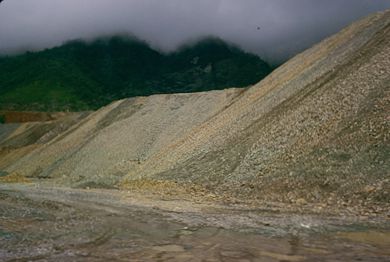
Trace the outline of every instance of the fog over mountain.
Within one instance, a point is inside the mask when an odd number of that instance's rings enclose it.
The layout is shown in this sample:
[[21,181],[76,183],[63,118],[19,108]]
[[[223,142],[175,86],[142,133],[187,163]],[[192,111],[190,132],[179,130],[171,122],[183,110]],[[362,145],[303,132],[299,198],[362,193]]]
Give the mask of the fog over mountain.
[[390,0],[293,0],[247,0],[243,1],[229,0],[119,0],[112,1],[106,0],[5,0],[0,5],[0,53],[12,53],[51,47],[76,38],[88,39],[103,35],[124,34],[132,34],[147,41],[155,48],[165,51],[172,51],[185,42],[197,39],[204,36],[213,35],[238,45],[244,49],[257,54],[274,63],[278,63],[327,36],[336,32],[349,23],[369,13],[390,7]]

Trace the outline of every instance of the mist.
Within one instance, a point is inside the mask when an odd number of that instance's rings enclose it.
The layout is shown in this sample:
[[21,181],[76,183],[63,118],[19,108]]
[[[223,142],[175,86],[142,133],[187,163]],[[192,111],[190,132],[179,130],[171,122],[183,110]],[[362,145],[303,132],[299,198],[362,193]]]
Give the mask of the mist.
[[259,55],[268,61],[275,64],[280,63],[324,38],[338,31],[353,21],[374,12],[390,8],[390,0],[269,0],[247,0],[243,1],[231,0],[114,0],[6,0],[0,3],[0,54],[6,54],[37,50],[52,47],[73,39],[92,39],[96,37],[120,34],[131,34],[147,42],[154,48],[166,52],[173,51],[183,44],[207,36],[215,36],[237,45],[245,50]]

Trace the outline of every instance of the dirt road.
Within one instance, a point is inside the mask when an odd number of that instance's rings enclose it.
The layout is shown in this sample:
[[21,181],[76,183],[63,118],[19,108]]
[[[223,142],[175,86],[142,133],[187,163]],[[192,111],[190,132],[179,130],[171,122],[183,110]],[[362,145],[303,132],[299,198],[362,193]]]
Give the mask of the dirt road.
[[211,203],[197,203],[181,200],[158,198],[156,196],[109,190],[81,190],[34,185],[9,185],[0,185],[0,261],[329,261],[353,261],[357,259],[364,261],[384,261],[390,257],[390,228],[388,223],[381,221],[364,222],[351,218],[322,217],[279,212],[273,208],[255,209],[242,206],[227,206]]

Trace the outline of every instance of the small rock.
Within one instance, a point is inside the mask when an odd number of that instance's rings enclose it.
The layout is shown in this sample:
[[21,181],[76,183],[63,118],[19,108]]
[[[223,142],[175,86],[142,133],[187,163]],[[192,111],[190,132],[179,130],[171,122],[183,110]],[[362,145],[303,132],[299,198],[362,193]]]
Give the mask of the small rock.
[[369,194],[375,191],[377,189],[373,186],[367,186],[364,188],[364,192]]
[[296,204],[301,205],[306,205],[307,203],[307,201],[305,199],[301,198],[296,200]]

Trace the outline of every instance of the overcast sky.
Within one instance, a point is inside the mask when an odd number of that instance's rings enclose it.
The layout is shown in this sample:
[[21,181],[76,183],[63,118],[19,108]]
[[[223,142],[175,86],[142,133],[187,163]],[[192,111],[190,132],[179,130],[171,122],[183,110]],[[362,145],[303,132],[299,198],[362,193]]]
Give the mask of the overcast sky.
[[0,5],[0,54],[30,49],[40,49],[61,44],[65,41],[78,38],[86,39],[102,35],[131,33],[148,42],[155,48],[170,52],[183,43],[207,35],[213,35],[234,43],[248,51],[256,53],[273,62],[279,62],[333,33],[355,20],[370,13],[390,7],[390,0],[4,0]]

